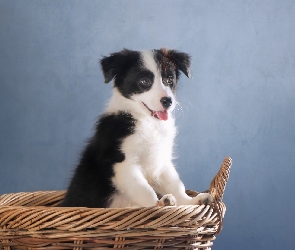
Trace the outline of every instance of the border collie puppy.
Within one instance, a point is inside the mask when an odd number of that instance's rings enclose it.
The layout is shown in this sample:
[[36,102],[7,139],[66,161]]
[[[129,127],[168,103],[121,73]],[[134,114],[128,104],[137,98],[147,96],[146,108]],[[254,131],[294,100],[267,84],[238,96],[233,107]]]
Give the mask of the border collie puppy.
[[[97,124],[95,133],[83,153],[67,191],[65,198],[60,206],[107,207],[117,208],[124,207],[140,207],[174,205],[211,204],[212,198],[210,194],[202,193],[192,199],[185,192],[185,188],[172,162],[173,142],[176,132],[172,110],[176,107],[175,92],[181,71],[190,78],[190,58],[188,54],[166,49],[143,51],[133,51],[125,49],[100,60],[106,84],[114,80],[113,94],[105,110]],[[158,195],[163,198],[158,200]]]

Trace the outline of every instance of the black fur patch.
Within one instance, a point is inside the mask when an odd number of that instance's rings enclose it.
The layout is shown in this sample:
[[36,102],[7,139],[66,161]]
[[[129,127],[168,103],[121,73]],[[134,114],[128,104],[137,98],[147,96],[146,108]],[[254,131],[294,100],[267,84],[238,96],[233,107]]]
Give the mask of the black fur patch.
[[153,86],[143,86],[140,84],[140,80],[145,77],[149,79],[153,83],[154,79],[154,75],[150,70],[144,69],[142,64],[140,52],[125,49],[120,52],[114,53],[108,57],[104,57],[101,61],[101,65],[105,78],[105,82],[107,83],[114,79],[114,84],[120,92],[124,97],[129,98],[133,95],[142,93],[149,90]]
[[[117,77],[115,81],[115,86],[117,87],[121,94],[127,98],[129,98],[133,95],[142,93],[147,91],[150,90],[154,81],[154,74],[150,71],[149,70],[136,67],[132,67],[127,73],[124,77],[119,76],[117,80]],[[140,80],[144,78],[147,78],[151,83],[152,84],[146,86],[141,84]]]
[[115,188],[113,187],[111,179],[114,175],[113,168],[114,164],[124,161],[125,157],[124,153],[120,150],[122,140],[128,136],[134,133],[136,120],[129,113],[121,112],[116,115],[105,115],[100,118],[96,128],[96,132],[83,153],[81,159],[70,184],[65,198],[60,206],[67,206],[71,207],[75,206],[92,207],[108,207],[109,197],[116,192]]

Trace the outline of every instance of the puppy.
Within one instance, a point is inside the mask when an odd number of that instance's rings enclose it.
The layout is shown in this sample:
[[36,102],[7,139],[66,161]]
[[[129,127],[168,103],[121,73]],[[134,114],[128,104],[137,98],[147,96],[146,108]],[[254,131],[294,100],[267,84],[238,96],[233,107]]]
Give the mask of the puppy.
[[[165,49],[145,51],[134,51],[125,49],[104,58],[100,61],[106,84],[114,80],[113,94],[104,112],[98,121],[95,133],[85,149],[71,181],[64,199],[60,206],[91,207],[144,207],[153,206],[209,204],[213,201],[210,194],[202,193],[192,199],[185,192],[185,188],[173,164],[173,142],[176,132],[172,111],[176,107],[175,92],[181,72],[190,78],[190,56],[185,53]],[[163,198],[158,200],[158,195]]]

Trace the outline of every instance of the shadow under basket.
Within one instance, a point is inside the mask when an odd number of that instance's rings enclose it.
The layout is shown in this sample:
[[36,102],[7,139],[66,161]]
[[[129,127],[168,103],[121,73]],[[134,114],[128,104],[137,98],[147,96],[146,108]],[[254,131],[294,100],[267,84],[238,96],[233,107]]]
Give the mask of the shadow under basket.
[[[70,249],[74,250],[91,249],[108,249],[112,248],[131,249],[210,249],[217,234],[221,232],[225,208],[222,199],[226,183],[227,183],[232,162],[230,158],[225,158],[219,171],[213,179],[208,190],[214,198],[214,203],[210,205],[192,205],[159,207],[127,208],[113,209],[109,208],[55,207],[64,197],[66,191],[47,191],[7,194],[0,196],[0,250],[20,249],[35,250],[57,250]],[[199,193],[194,191],[186,191],[191,196],[195,196]]]

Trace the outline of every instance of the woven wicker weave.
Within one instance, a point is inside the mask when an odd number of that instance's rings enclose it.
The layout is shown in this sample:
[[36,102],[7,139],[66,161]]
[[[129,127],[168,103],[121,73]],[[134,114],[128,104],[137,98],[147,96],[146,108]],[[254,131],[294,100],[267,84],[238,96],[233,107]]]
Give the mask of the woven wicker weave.
[[[209,190],[215,200],[212,206],[203,205],[167,207],[125,208],[121,209],[83,208],[73,208],[53,207],[64,198],[65,191],[55,191],[24,193],[7,194],[0,196],[0,249],[7,250],[17,249],[52,250],[70,249],[74,250],[91,249],[107,249],[111,248],[132,249],[211,249],[215,235],[219,233],[222,227],[225,207],[222,201],[223,194],[229,175],[231,164],[231,159],[226,157],[219,171],[212,181]],[[187,191],[188,195],[195,196],[198,192],[192,191]]]

